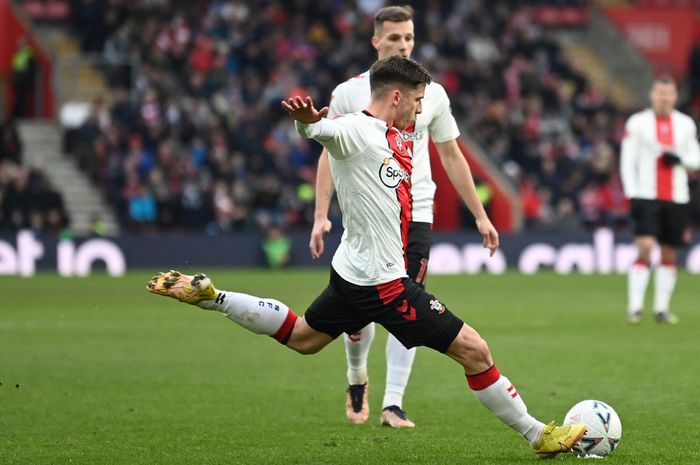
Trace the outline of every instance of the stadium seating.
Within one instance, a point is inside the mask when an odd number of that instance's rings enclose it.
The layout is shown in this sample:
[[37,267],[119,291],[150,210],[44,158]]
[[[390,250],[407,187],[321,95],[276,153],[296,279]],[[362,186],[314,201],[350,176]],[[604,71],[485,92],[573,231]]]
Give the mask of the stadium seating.
[[[138,231],[156,229],[206,230],[211,233],[269,227],[308,228],[312,220],[315,165],[320,146],[297,138],[286,115],[278,107],[284,96],[308,93],[318,102],[327,103],[334,85],[368,68],[376,56],[368,43],[372,32],[372,12],[364,12],[352,2],[294,2],[294,8],[282,2],[170,2],[155,6],[150,2],[110,2],[104,10],[104,50],[136,51],[141,63],[134,82],[124,69],[106,69],[115,90],[108,106],[100,101],[84,126],[74,133],[68,148],[113,201],[126,228]],[[415,2],[417,43],[413,56],[425,64],[451,96],[453,112],[522,191],[528,230],[582,230],[603,225],[624,226],[626,207],[619,179],[617,155],[625,119],[632,109],[618,109],[595,89],[574,65],[566,61],[554,36],[541,25],[527,2],[467,2]],[[72,11],[75,19],[96,12],[80,10],[84,2],[78,2]],[[135,99],[120,89],[130,85]],[[586,2],[567,2],[575,6]]]
[[39,234],[57,235],[67,233],[68,219],[61,194],[49,185],[42,170],[37,168],[25,166],[22,162],[22,145],[15,125],[11,122],[0,123],[0,233],[15,233],[21,229],[30,229]]

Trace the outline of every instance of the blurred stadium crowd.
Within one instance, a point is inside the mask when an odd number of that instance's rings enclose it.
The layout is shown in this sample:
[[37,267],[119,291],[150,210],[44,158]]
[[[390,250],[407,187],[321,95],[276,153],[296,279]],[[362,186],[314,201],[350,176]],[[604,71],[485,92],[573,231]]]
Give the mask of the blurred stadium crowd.
[[59,191],[52,187],[41,169],[30,167],[23,163],[22,144],[15,124],[10,121],[0,125],[0,233],[15,232],[21,229],[28,229],[45,234],[58,235],[64,232],[69,223],[69,219],[63,204],[63,200]]
[[[377,56],[370,44],[373,13],[385,4],[382,0],[290,1],[110,1],[80,0],[73,4],[72,21],[85,51],[103,53],[109,65],[105,70],[113,90],[108,101],[97,100],[85,125],[67,133],[65,148],[101,187],[117,209],[122,225],[129,231],[170,230],[204,230],[212,234],[235,230],[268,229],[272,227],[307,229],[312,222],[315,170],[320,145],[299,139],[279,103],[285,96],[308,93],[317,102],[326,104],[335,85],[367,69]],[[617,154],[626,116],[634,109],[616,107],[594,88],[575,65],[566,61],[553,35],[535,22],[524,6],[531,2],[500,0],[424,1],[410,2],[416,10],[416,47],[412,56],[424,64],[447,91],[456,117],[521,191],[527,230],[576,232],[602,225],[625,228],[627,208],[619,179]],[[138,53],[140,65],[135,74],[126,64],[131,53]]]

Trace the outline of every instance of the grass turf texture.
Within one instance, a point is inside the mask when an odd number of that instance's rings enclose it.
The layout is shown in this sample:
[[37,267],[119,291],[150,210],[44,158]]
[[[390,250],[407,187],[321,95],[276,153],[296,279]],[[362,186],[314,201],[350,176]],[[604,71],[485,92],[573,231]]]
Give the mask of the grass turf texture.
[[[344,415],[345,364],[341,341],[334,342],[318,355],[304,357],[285,349],[269,337],[252,335],[221,316],[146,293],[144,286],[152,272],[132,272],[125,278],[62,279],[46,273],[31,279],[0,277],[0,464],[379,464],[530,463],[537,460],[525,441],[489,414],[468,390],[459,365],[427,349],[419,349],[404,405],[417,429],[398,431],[377,426],[384,383],[384,331],[379,329],[370,358],[371,423],[360,426],[347,425]],[[500,370],[513,381],[538,419],[561,421],[566,410],[581,399],[594,398],[609,402],[621,415],[624,440],[609,462],[624,464],[700,464],[698,425],[698,296],[697,277],[680,273],[674,304],[682,323],[675,327],[655,325],[647,312],[640,327],[624,324],[625,277],[573,276],[507,274],[503,276],[430,276],[429,288],[451,309],[478,329],[489,343]],[[327,282],[327,272],[295,270],[280,272],[207,270],[218,287],[279,298],[301,313]],[[570,463],[579,460],[569,453],[557,460]]]

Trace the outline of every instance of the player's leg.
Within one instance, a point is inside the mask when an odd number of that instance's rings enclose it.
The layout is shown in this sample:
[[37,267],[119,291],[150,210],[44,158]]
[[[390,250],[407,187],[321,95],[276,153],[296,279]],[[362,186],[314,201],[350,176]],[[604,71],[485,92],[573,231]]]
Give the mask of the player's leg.
[[506,377],[500,374],[494,363],[487,344],[475,330],[465,323],[445,353],[460,364],[464,369],[468,384],[482,404],[490,410],[500,419],[509,426],[527,438],[534,447],[540,436],[544,425],[528,414],[527,409],[518,391]]
[[627,317],[629,323],[635,324],[640,322],[647,288],[651,271],[651,252],[656,244],[656,240],[654,236],[643,235],[641,236],[636,236],[634,241],[637,249],[637,258],[631,266],[628,272],[628,284],[627,288],[628,300]]
[[193,276],[185,275],[176,271],[155,275],[148,283],[147,288],[150,292],[165,296],[209,310],[219,311],[236,323],[254,333],[268,335],[290,348],[302,354],[312,354],[317,352],[333,340],[334,336],[311,328],[304,317],[299,318],[287,305],[274,299],[262,298],[246,294],[216,289],[210,279],[201,273]]
[[[408,419],[403,407],[403,398],[410,376],[416,353],[416,348],[408,349],[394,336],[389,333],[386,346],[386,359],[387,365],[386,384],[380,420],[380,424],[400,428],[412,428],[416,425]],[[431,223],[413,222],[409,224],[407,251],[408,264],[407,275],[415,282],[423,288],[425,284],[431,241]]]
[[494,363],[487,344],[474,329],[465,324],[445,353],[458,362],[464,369],[468,384],[480,402],[505,424],[525,437],[541,458],[550,458],[560,453],[569,451],[583,436],[586,431],[585,425],[558,426],[553,422],[545,425],[528,413],[528,409],[519,392],[510,380],[500,372]]
[[661,206],[659,240],[661,252],[661,262],[655,269],[655,289],[654,304],[655,320],[660,323],[677,324],[679,319],[670,309],[670,304],[676,281],[677,250],[688,242],[688,231],[689,219],[686,205],[667,202]]
[[346,403],[346,417],[351,423],[358,424],[362,424],[368,421],[369,417],[367,360],[370,348],[375,335],[375,328],[374,323],[371,323],[353,334],[344,334],[344,339],[347,362],[347,375],[348,383]]
[[650,276],[651,254],[656,242],[656,237],[658,233],[658,202],[651,200],[637,200],[635,206],[631,212],[634,223],[635,245],[637,249],[637,258],[628,271],[628,282],[627,289],[628,299],[627,318],[629,323],[635,324],[640,322],[647,288]]
[[396,428],[412,428],[416,425],[408,418],[406,413],[403,409],[403,397],[408,383],[416,353],[416,348],[407,349],[391,332],[388,336],[386,347],[386,360],[387,364],[386,383],[380,419],[380,425],[389,426]]
[[570,450],[585,433],[585,425],[565,426],[545,425],[529,414],[526,406],[517,390],[507,377],[503,376],[495,366],[487,344],[475,330],[464,323],[451,312],[434,296],[429,294],[409,280],[405,280],[403,293],[397,296],[389,306],[389,310],[377,316],[377,320],[407,346],[425,345],[449,356],[462,365],[469,386],[482,404],[501,420],[528,440],[539,456],[548,457]]
[[670,303],[676,282],[676,269],[677,251],[675,247],[665,244],[661,244],[661,263],[655,268],[655,285],[654,306],[655,318],[657,322],[674,324],[678,323],[678,317],[670,311]]

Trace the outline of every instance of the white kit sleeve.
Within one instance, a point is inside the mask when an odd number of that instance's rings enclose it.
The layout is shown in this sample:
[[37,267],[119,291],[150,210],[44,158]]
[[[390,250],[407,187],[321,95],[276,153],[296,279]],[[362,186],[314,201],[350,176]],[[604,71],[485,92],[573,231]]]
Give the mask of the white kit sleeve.
[[700,145],[697,138],[697,128],[694,121],[690,120],[691,129],[689,132],[688,137],[684,145],[682,153],[679,154],[683,164],[687,169],[694,170],[700,169]]
[[435,100],[436,106],[436,110],[435,115],[429,125],[429,133],[434,142],[438,143],[447,142],[457,138],[460,134],[457,124],[453,116],[451,111],[449,98],[446,93],[443,87],[436,84],[436,96]]
[[346,160],[359,155],[366,146],[366,143],[360,134],[355,129],[345,118],[333,120],[324,118],[317,122],[312,124],[306,124],[295,121],[295,126],[301,137],[315,140],[328,149],[330,155],[335,158],[341,160]]
[[626,198],[636,198],[639,194],[639,183],[638,168],[639,152],[640,148],[637,139],[634,126],[634,118],[630,118],[626,123],[625,134],[622,140],[620,162],[620,173],[624,191]]

